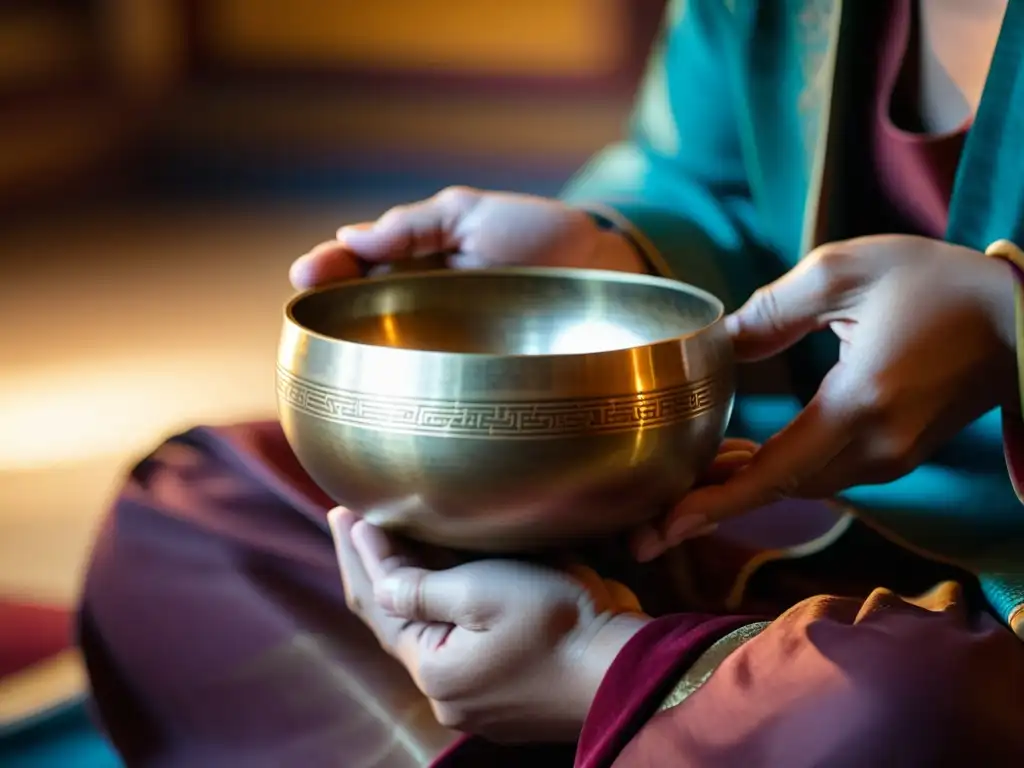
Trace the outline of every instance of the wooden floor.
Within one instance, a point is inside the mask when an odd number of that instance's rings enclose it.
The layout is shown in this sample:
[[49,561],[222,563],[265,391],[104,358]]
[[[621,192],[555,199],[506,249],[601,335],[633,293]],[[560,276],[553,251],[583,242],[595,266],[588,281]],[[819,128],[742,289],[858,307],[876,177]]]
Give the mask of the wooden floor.
[[339,224],[364,219],[394,201],[362,200],[360,204],[216,205],[137,210],[114,206],[3,229],[0,239],[0,482],[0,595],[62,601],[73,600],[94,530],[126,467],[163,436],[189,424],[271,416],[274,412],[273,364],[282,302],[290,295],[285,273],[291,260],[311,245],[330,236]]

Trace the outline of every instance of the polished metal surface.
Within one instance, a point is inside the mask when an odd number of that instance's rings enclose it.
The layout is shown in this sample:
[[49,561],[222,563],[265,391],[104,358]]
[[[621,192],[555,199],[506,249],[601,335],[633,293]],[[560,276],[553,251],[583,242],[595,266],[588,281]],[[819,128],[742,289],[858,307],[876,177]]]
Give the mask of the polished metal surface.
[[424,541],[475,550],[504,551],[525,550],[618,531],[657,512],[661,506],[683,496],[715,454],[730,413],[734,392],[732,348],[722,323],[723,305],[710,294],[677,282],[654,277],[585,270],[518,268],[497,270],[400,273],[334,285],[301,294],[287,305],[278,359],[278,403],[284,431],[302,465],[331,497],[375,522]]

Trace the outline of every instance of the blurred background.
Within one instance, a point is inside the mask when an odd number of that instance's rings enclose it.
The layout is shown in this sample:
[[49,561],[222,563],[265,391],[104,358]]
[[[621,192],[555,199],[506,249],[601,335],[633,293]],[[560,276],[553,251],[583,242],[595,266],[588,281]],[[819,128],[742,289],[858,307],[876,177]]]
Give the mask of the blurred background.
[[189,424],[274,416],[273,362],[288,263],[341,225],[375,216],[390,205],[428,195],[451,183],[553,194],[590,153],[621,134],[630,98],[661,16],[661,0],[0,0],[0,599],[71,605],[94,529],[127,467],[164,436]]

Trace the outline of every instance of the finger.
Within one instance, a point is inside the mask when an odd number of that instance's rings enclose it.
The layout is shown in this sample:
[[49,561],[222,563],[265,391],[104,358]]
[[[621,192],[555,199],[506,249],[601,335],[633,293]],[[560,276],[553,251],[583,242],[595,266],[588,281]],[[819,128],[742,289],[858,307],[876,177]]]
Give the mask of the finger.
[[783,277],[756,291],[744,305],[726,319],[726,326],[733,340],[737,359],[750,362],[768,358],[785,350],[811,332],[827,326],[826,316],[835,310],[850,282],[849,265],[852,261],[843,249],[853,249],[854,245],[843,243],[824,246],[811,254]]
[[749,464],[723,484],[701,488],[688,495],[669,515],[664,528],[665,537],[671,546],[699,528],[776,501],[782,498],[802,496],[820,472],[831,464],[853,439],[855,422],[853,412],[829,407],[819,393],[790,424],[765,444],[753,457]]
[[373,584],[363,565],[352,538],[352,530],[358,521],[354,514],[344,508],[336,508],[329,513],[328,520],[335,544],[347,604],[351,610],[363,620],[389,652],[393,652],[396,639],[399,635],[405,622],[401,619],[386,616],[378,606],[374,598]]
[[359,277],[361,272],[359,262],[356,256],[347,246],[337,241],[329,241],[320,244],[294,262],[289,269],[289,278],[295,290],[305,290],[329,283]]
[[725,438],[719,447],[719,455],[727,453],[745,451],[749,453],[754,453],[761,446],[756,441],[743,438]]
[[656,559],[680,544],[683,540],[694,539],[713,534],[718,528],[718,523],[710,523],[697,527],[674,543],[670,543],[664,533],[665,521],[658,523],[646,523],[634,530],[630,537],[630,549],[635,559],[642,563],[649,562]]
[[361,615],[365,612],[367,599],[372,599],[372,584],[352,541],[351,531],[357,520],[351,511],[339,507],[328,512],[328,520],[335,546],[336,554],[340,570],[347,604],[352,611]]
[[755,453],[750,451],[742,450],[719,454],[709,468],[701,477],[699,484],[703,485],[724,483],[735,473],[749,464]]
[[632,542],[634,554],[639,561],[645,562],[725,519],[769,504],[782,498],[803,496],[817,489],[816,479],[852,443],[856,424],[854,411],[829,406],[820,392],[794,421],[769,441],[755,454],[750,463],[723,484],[699,488],[690,493],[656,526],[638,531]]
[[[754,441],[739,439],[726,439],[712,464],[699,479],[695,487],[724,484],[735,474],[749,464],[759,446]],[[665,521],[644,523],[638,526],[630,536],[630,548],[635,558],[642,562],[647,562],[661,556],[670,546],[664,539],[662,532]],[[709,523],[696,529],[688,536],[692,538],[713,533],[717,527],[717,523]]]
[[460,245],[459,224],[476,204],[480,195],[474,190],[462,188],[449,188],[426,200],[389,210],[370,227],[343,227],[337,234],[339,240],[360,258],[376,262],[419,258],[458,250]]
[[356,551],[371,582],[375,585],[398,568],[422,565],[418,562],[415,562],[406,549],[401,546],[395,539],[383,530],[360,519],[352,525],[351,537]]
[[917,468],[924,460],[927,454],[924,446],[940,444],[951,437],[955,431],[948,433],[935,431],[931,440],[920,433],[910,432],[919,436],[913,440],[905,441],[898,432],[894,434],[877,428],[862,431],[858,438],[850,442],[832,461],[804,483],[801,489],[801,495],[808,498],[828,498],[833,497],[855,486],[883,484],[893,482]]
[[[798,493],[800,498],[824,499],[833,497],[852,486],[851,478],[857,477],[856,485],[875,483],[873,478],[862,471],[865,467],[865,453],[862,441],[853,441],[816,472],[801,483]],[[885,482],[891,478],[885,478]]]
[[449,623],[472,631],[484,631],[492,627],[500,616],[503,605],[503,591],[482,589],[470,571],[460,568],[443,571],[429,571],[423,568],[403,567],[391,573],[377,586],[376,600],[393,615],[412,621]]

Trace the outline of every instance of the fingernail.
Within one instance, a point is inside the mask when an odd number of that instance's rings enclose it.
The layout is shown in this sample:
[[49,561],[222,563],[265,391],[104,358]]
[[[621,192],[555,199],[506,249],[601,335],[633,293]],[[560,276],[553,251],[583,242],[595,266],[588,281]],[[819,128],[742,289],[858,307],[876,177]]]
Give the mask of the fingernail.
[[729,314],[724,319],[724,327],[729,334],[733,336],[737,335],[740,331],[740,322],[738,318],[735,314]]
[[381,550],[382,546],[386,546],[386,542],[382,540],[382,532],[363,518],[353,515],[349,531],[349,535],[365,565],[369,566],[368,559],[375,562],[382,558]]
[[310,265],[313,259],[313,253],[305,253],[297,258],[292,264],[289,270],[289,278],[294,283],[299,283],[303,282]]
[[711,523],[695,531],[691,534],[691,538],[695,538],[707,536],[713,534],[718,529],[719,525],[718,523]]
[[349,242],[352,237],[356,238],[369,234],[373,228],[374,224],[359,224],[355,225],[347,225],[338,229],[336,233],[336,238],[342,242]]
[[720,453],[715,460],[717,462],[728,462],[733,463],[748,462],[753,458],[754,454],[752,451],[746,450],[736,450]]
[[646,532],[639,537],[635,547],[635,557],[640,563],[645,563],[655,559],[660,555],[663,549],[662,541],[655,532]]
[[327,514],[328,523],[331,529],[341,529],[351,516],[351,512],[347,508],[341,507],[337,507],[330,510]]
[[674,544],[682,542],[681,541],[701,535],[703,531],[711,527],[715,524],[708,520],[705,515],[693,514],[681,518],[672,525],[668,530],[665,538]]

